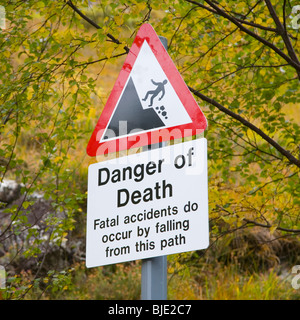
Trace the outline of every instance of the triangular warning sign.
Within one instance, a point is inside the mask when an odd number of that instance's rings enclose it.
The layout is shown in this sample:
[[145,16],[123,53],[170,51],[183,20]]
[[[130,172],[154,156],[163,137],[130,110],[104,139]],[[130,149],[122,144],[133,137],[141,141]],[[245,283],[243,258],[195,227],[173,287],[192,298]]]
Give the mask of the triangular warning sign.
[[206,129],[207,122],[203,114],[156,33],[150,24],[143,24],[140,28],[112,91],[92,135],[87,147],[87,153],[92,156],[129,149],[185,137],[197,134]]

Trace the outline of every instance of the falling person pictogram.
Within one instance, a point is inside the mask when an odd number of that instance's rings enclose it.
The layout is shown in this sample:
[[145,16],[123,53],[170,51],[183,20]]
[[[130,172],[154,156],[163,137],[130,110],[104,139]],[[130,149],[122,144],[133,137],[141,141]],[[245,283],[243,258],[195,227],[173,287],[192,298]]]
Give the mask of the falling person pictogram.
[[165,85],[166,85],[168,81],[166,80],[165,80],[162,82],[156,82],[152,79],[151,78],[151,82],[158,87],[154,90],[149,90],[146,94],[145,98],[141,100],[145,101],[148,99],[149,95],[152,95],[150,99],[150,102],[149,107],[153,106],[153,102],[154,98],[158,96],[158,94],[162,93],[161,97],[158,99],[159,101],[164,97],[165,93]]

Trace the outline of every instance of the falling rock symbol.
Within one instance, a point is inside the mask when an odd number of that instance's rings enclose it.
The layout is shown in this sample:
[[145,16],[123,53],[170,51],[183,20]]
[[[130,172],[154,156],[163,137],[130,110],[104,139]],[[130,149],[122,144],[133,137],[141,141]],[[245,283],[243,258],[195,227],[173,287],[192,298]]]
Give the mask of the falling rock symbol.
[[[108,140],[111,136],[112,131],[115,136],[119,137],[128,134],[132,132],[137,133],[153,129],[165,127],[165,123],[161,119],[154,109],[152,108],[143,109],[142,105],[138,96],[135,86],[131,77],[130,78],[127,83],[122,95],[112,116],[106,129],[103,140]],[[125,133],[120,124],[125,122],[126,126],[126,131]]]
[[156,110],[159,110],[157,111],[159,115],[160,114],[166,118],[164,119],[168,119],[167,114],[166,110],[165,112],[165,107],[163,106],[159,106],[161,107],[156,107]]

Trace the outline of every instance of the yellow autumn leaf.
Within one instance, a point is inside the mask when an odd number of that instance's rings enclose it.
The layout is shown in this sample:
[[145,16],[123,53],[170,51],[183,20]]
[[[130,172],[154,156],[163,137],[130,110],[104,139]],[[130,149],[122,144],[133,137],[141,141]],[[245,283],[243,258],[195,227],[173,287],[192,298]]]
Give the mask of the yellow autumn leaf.
[[238,42],[239,41],[242,39],[242,36],[239,34],[238,33],[234,39],[234,41]]
[[58,163],[61,159],[62,161],[62,157],[60,156],[58,156],[54,158],[53,161],[54,163]]
[[123,23],[124,22],[123,15],[118,15],[120,16],[115,16],[115,21],[118,26],[121,26]]
[[260,73],[263,77],[266,73],[266,69],[265,68],[262,68],[260,69]]
[[262,24],[263,21],[260,17],[256,19],[256,23],[258,24]]
[[106,51],[106,55],[109,59],[110,58],[112,57],[115,50],[115,47],[113,46],[111,46],[107,48]]
[[8,56],[9,58],[11,54],[10,51],[6,51],[2,52],[3,55],[8,58]]
[[63,232],[62,235],[61,241],[62,239],[62,241],[66,240],[66,238],[68,234],[67,232]]
[[133,11],[133,13],[138,13],[145,9],[147,5],[145,2],[140,2],[142,3],[138,3],[134,6]]
[[208,63],[205,64],[205,70],[208,71],[211,69],[211,64],[210,60],[206,62]]
[[209,49],[210,48],[206,45],[202,45],[199,49],[200,49],[200,51],[204,53],[208,51]]

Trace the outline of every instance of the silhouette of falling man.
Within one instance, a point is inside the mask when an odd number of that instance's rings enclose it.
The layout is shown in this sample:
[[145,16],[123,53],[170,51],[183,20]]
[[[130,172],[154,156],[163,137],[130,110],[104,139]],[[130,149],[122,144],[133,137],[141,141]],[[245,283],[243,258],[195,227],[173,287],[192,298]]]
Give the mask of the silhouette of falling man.
[[150,94],[152,95],[150,99],[150,103],[149,107],[153,105],[153,101],[156,96],[161,92],[162,92],[162,94],[160,98],[159,97],[159,101],[163,98],[165,94],[165,90],[164,86],[167,84],[167,80],[165,80],[162,82],[156,82],[152,79],[151,78],[151,82],[158,87],[155,90],[151,90],[147,92],[145,98],[141,100],[146,101],[148,97]]

